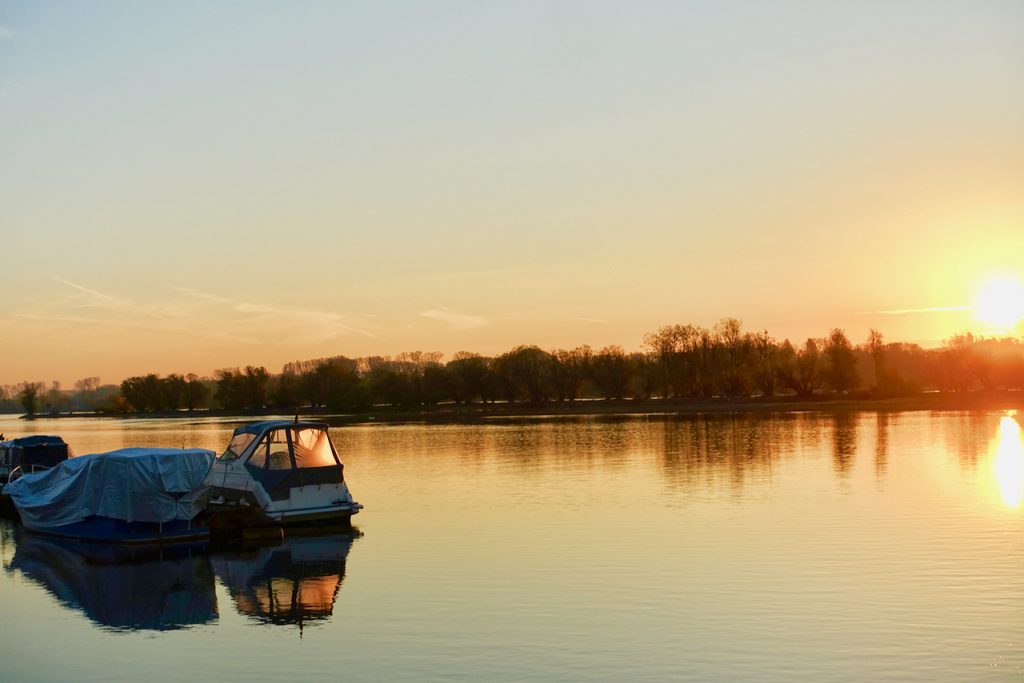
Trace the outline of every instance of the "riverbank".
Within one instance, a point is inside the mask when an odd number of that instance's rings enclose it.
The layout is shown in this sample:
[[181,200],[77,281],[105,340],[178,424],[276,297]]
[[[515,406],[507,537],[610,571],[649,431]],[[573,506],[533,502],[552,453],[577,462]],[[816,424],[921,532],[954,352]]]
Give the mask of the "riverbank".
[[[335,413],[322,409],[303,409],[298,412],[302,417],[321,417],[335,424],[387,423],[440,423],[467,422],[505,418],[653,415],[687,415],[747,413],[804,412],[863,412],[1024,410],[1024,392],[1005,391],[1001,392],[929,393],[897,398],[833,397],[788,397],[757,398],[580,400],[569,402],[550,402],[541,404],[509,403],[444,404],[430,407],[408,408],[380,406],[358,413]],[[218,418],[242,420],[295,413],[278,408],[255,411],[208,410],[121,414],[85,412],[37,415],[36,418],[104,418],[108,419]]]

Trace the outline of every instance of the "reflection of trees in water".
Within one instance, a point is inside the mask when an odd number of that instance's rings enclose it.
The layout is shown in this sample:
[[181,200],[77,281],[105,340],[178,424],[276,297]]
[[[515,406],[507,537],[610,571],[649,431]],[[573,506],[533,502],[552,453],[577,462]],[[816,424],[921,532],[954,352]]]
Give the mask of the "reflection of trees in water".
[[344,452],[377,453],[387,454],[390,460],[429,458],[436,463],[458,461],[459,466],[484,467],[496,463],[521,475],[541,474],[546,467],[563,464],[574,466],[592,464],[607,468],[625,464],[625,455],[651,447],[652,429],[646,420],[632,416],[628,418],[589,417],[527,418],[490,421],[486,424],[435,425],[428,428],[416,427],[360,428],[342,431],[338,447]]
[[723,479],[727,480],[731,489],[738,495],[749,478],[770,478],[774,463],[778,458],[796,451],[799,431],[796,427],[804,417],[792,414],[762,415],[699,416],[662,423],[662,458],[665,477],[670,484],[684,488],[703,487],[717,484]]
[[853,464],[857,441],[856,417],[853,413],[837,413],[832,416],[832,434],[833,468],[838,475],[844,478],[848,477]]
[[897,417],[885,412],[878,412],[876,416],[875,457],[874,462],[876,478],[880,480],[884,478],[887,472],[888,462],[889,432],[890,427],[895,425],[898,419]]
[[977,469],[979,459],[987,456],[991,442],[998,432],[998,415],[982,412],[965,412],[950,416],[942,433],[946,440],[946,449],[955,452],[961,467],[972,472]]
[[[523,480],[547,477],[552,467],[578,471],[596,469],[611,472],[632,467],[639,458],[654,456],[663,464],[663,474],[670,485],[681,486],[725,480],[730,487],[739,492],[749,479],[770,477],[777,459],[794,454],[813,458],[831,454],[835,472],[845,479],[853,469],[861,417],[857,414],[781,413],[743,413],[684,416],[620,416],[501,419],[489,423],[408,428],[359,428],[342,432],[345,452],[384,453],[393,467],[416,460],[436,467],[495,468]],[[879,474],[884,474],[884,452],[876,465]],[[877,438],[886,439],[884,428]]]
[[[666,422],[662,425],[662,460],[666,479],[671,485],[683,488],[705,489],[726,483],[737,496],[749,481],[773,477],[775,466],[780,459],[796,456],[814,456],[831,452],[834,473],[843,480],[849,476],[854,464],[858,441],[858,426],[860,419],[856,413],[838,413],[830,415],[801,413],[777,413],[695,417]],[[884,474],[884,460],[886,456],[883,451],[880,475]],[[887,439],[884,429],[880,427],[882,440]]]

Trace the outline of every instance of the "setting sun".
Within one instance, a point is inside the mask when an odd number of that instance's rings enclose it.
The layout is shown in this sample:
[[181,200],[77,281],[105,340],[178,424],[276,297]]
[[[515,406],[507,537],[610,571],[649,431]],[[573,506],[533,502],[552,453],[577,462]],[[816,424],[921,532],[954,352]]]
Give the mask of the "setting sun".
[[1006,276],[989,279],[979,290],[974,307],[976,319],[996,330],[1004,332],[1011,330],[1024,320],[1024,284],[1018,278]]

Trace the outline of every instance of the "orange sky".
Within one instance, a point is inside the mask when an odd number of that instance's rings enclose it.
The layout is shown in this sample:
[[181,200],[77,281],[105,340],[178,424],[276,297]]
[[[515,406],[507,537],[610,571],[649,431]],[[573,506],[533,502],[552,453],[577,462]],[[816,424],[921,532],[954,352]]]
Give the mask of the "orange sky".
[[246,6],[87,6],[28,4],[0,8],[0,234],[6,262],[0,273],[5,332],[0,342],[0,384],[100,376],[105,382],[144,372],[210,372],[219,367],[257,363],[277,372],[285,361],[341,354],[355,356],[417,350],[501,352],[523,342],[549,347],[618,344],[636,350],[644,333],[671,322],[710,325],[727,315],[782,338],[821,336],[837,325],[858,342],[875,326],[889,338],[932,344],[960,330],[1001,333],[977,317],[976,292],[994,275],[1024,279],[1024,47],[1024,6],[1012,1],[821,7],[785,3],[760,6],[517,3],[513,6],[286,7],[255,2]]

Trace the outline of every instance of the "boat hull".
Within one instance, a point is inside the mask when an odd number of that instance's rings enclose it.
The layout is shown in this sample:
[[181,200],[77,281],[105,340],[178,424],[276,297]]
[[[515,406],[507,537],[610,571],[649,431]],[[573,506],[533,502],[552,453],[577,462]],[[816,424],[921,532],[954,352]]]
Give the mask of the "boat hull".
[[210,532],[206,526],[183,520],[173,520],[163,523],[133,522],[101,516],[91,516],[79,522],[51,527],[33,525],[24,527],[31,533],[63,538],[105,543],[115,543],[127,545],[163,545],[201,543],[209,539]]

